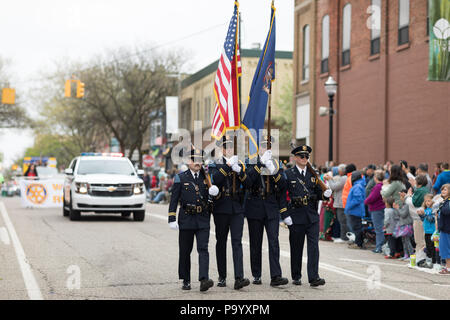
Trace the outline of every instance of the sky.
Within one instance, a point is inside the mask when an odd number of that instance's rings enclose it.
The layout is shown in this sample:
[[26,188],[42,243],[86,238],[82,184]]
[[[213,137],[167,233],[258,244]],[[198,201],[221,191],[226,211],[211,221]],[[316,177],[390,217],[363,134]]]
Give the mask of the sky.
[[[22,102],[31,115],[38,113],[38,107],[30,97],[31,88],[37,85],[41,73],[53,70],[56,62],[65,59],[76,61],[87,61],[95,55],[104,53],[108,49],[123,47],[150,46],[165,51],[182,48],[188,55],[188,62],[183,71],[193,73],[219,58],[233,11],[234,1],[228,0],[197,0],[193,1],[179,0],[82,0],[75,1],[47,0],[16,0],[2,2],[0,13],[0,30],[2,30],[0,57],[11,59],[11,64],[8,70],[12,77],[10,84],[22,98]],[[241,0],[239,7],[242,19],[241,34],[241,48],[252,48],[255,43],[264,43],[269,27],[271,0]],[[275,0],[277,27],[276,50],[292,51],[294,43],[294,0]],[[25,149],[33,144],[33,138],[30,131],[0,129],[0,152],[4,153],[6,166],[23,153]]]

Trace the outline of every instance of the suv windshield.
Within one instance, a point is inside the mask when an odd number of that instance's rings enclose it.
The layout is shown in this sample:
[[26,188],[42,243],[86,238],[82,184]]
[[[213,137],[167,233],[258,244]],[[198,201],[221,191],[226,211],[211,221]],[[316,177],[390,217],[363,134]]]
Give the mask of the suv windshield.
[[77,174],[110,174],[131,175],[135,174],[133,167],[125,160],[81,160],[79,163],[78,170]]

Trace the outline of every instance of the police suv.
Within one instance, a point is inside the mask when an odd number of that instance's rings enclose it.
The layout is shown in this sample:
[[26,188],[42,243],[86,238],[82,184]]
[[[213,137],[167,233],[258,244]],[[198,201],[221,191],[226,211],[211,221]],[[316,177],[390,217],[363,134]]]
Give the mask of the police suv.
[[63,216],[70,216],[70,220],[79,220],[82,212],[109,213],[118,213],[125,217],[129,217],[132,212],[134,221],[143,221],[145,217],[145,190],[143,180],[138,176],[143,174],[143,170],[136,171],[129,159],[125,157],[120,153],[82,153],[81,155],[72,160],[69,167],[65,171],[65,175],[63,199]]

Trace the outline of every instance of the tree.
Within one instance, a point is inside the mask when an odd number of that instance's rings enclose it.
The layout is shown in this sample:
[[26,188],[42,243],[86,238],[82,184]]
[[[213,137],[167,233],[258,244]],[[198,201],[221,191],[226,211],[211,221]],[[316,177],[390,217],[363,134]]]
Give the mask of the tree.
[[[169,76],[179,71],[183,62],[180,53],[161,54],[153,50],[136,50],[120,49],[115,51],[111,51],[104,57],[100,56],[95,58],[83,68],[80,63],[76,64],[59,66],[58,72],[51,77],[53,81],[49,85],[49,93],[54,88],[58,88],[57,92],[53,91],[50,96],[43,99],[43,106],[42,115],[45,122],[35,123],[36,127],[50,124],[52,133],[59,132],[72,137],[78,137],[82,143],[84,147],[91,147],[91,151],[103,144],[108,144],[112,135],[118,140],[123,154],[128,148],[130,157],[134,151],[138,150],[141,162],[143,143],[151,122],[150,114],[154,110],[158,111],[165,107],[165,97],[177,93],[177,80]],[[62,97],[63,85],[69,74],[75,74],[76,78],[85,83],[85,95],[83,99],[67,98]]]

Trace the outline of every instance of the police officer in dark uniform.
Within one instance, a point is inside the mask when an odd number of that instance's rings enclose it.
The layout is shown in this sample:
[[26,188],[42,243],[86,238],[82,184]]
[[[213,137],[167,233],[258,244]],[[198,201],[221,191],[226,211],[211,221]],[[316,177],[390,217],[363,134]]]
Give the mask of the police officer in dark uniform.
[[233,257],[235,281],[234,285],[234,289],[238,290],[250,284],[249,280],[244,278],[243,257],[242,240],[244,220],[244,205],[245,188],[249,180],[247,176],[244,163],[239,164],[237,155],[234,156],[234,144],[231,136],[224,136],[222,141],[217,144],[222,146],[223,153],[222,158],[209,165],[208,171],[211,176],[211,180],[214,185],[210,189],[210,194],[213,198],[213,214],[215,226],[216,240],[216,251],[217,265],[219,274],[218,287],[226,287],[227,267],[226,251],[228,234],[230,231]]
[[[202,161],[203,151],[197,149],[193,149],[190,154],[189,169],[175,176],[169,208],[169,224],[172,229],[179,230],[179,279],[183,279],[182,290],[190,290],[190,272],[191,264],[190,257],[193,247],[194,235],[196,238],[198,255],[199,257],[199,271],[200,291],[205,291],[213,286],[213,281],[208,277],[209,263],[209,256],[208,247],[210,228],[210,208],[208,200],[208,188],[204,171],[202,167]],[[176,211],[179,202],[180,206],[177,223],[176,219]]]
[[282,213],[282,217],[288,226],[290,234],[289,238],[291,259],[291,273],[294,285],[301,285],[301,275],[302,259],[305,235],[307,239],[307,270],[310,286],[315,287],[325,284],[325,280],[319,277],[318,271],[319,263],[319,227],[318,200],[328,200],[332,193],[330,189],[323,192],[315,175],[312,174],[307,167],[309,158],[312,148],[306,145],[303,145],[293,149],[291,153],[295,155],[295,166],[285,171],[290,201],[288,206],[288,210]]
[[269,285],[274,286],[287,285],[288,279],[282,277],[282,272],[280,264],[279,231],[280,213],[286,211],[286,182],[283,173],[283,169],[279,162],[273,159],[271,150],[267,150],[268,140],[266,136],[264,140],[260,144],[260,150],[264,155],[256,159],[256,163],[247,159],[247,174],[250,180],[251,184],[247,189],[245,208],[245,215],[248,223],[250,246],[251,269],[254,279],[252,284],[261,285],[262,246],[264,229],[266,230],[269,246],[269,261],[271,281]]

